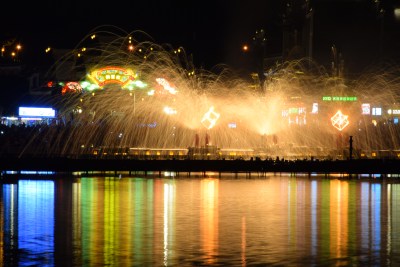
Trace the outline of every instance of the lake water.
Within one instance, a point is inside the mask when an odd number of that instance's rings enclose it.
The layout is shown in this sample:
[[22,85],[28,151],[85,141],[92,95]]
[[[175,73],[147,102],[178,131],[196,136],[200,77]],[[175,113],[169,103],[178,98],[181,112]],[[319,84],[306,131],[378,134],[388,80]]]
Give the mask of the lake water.
[[295,177],[288,175],[270,176],[263,177],[224,177],[220,178],[188,177],[171,178],[147,177],[65,177],[47,180],[21,179],[12,184],[2,184],[1,197],[1,253],[4,266],[102,266],[106,265],[127,266],[274,266],[360,266],[400,266],[400,185],[392,181],[354,179],[354,180],[318,177]]

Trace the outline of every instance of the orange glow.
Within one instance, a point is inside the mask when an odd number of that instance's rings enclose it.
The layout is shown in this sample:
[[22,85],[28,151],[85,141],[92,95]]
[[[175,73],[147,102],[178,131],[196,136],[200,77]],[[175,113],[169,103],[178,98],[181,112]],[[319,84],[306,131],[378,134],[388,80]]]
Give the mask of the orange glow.
[[344,130],[343,129],[349,125],[348,115],[344,115],[339,109],[335,115],[331,117],[332,126],[333,126],[340,131]]
[[207,256],[207,264],[213,264],[215,260],[213,256],[218,254],[218,231],[219,233],[218,224],[218,192],[219,194],[218,180],[210,179],[206,179],[201,181],[201,188],[202,200],[201,207],[200,224],[201,230],[202,248]]
[[210,108],[204,115],[201,121],[202,124],[208,129],[210,129],[214,127],[216,123],[220,116],[220,114],[215,112],[214,109],[214,107],[210,107]]

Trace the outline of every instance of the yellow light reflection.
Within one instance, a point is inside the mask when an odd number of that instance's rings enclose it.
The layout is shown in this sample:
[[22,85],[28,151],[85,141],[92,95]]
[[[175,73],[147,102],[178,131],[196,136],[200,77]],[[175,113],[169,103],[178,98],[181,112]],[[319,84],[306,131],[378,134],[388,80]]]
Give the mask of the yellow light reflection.
[[164,235],[164,248],[163,246],[164,252],[163,251],[164,257],[164,266],[166,266],[170,265],[168,259],[169,259],[170,249],[170,245],[172,236],[172,232],[171,234],[173,224],[172,223],[172,218],[171,218],[174,212],[173,206],[174,202],[174,189],[172,184],[164,184],[164,227],[163,231]]
[[216,262],[215,258],[218,254],[218,192],[218,185],[219,183],[217,179],[205,179],[201,181],[201,192],[202,196],[201,211],[200,221],[201,235],[202,245],[204,253],[207,255],[207,264],[212,264]]
[[332,258],[341,258],[347,256],[348,234],[348,181],[332,180],[330,183],[330,253]]

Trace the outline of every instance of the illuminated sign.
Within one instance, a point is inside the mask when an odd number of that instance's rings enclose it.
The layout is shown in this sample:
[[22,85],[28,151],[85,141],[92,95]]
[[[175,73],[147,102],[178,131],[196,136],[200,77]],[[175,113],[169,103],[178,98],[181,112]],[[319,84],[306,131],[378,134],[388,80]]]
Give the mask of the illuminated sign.
[[45,108],[27,107],[19,107],[19,116],[22,117],[39,117],[54,118],[55,116],[55,110],[51,108]]
[[400,113],[400,109],[389,109],[388,112],[389,115],[399,115]]
[[312,109],[311,113],[314,114],[318,114],[318,103],[313,103],[312,108]]
[[332,126],[333,126],[340,131],[341,131],[346,127],[349,125],[348,116],[343,114],[342,113],[339,109],[335,115],[331,117]]
[[210,129],[214,127],[216,123],[220,116],[220,114],[219,114],[214,111],[214,107],[210,107],[210,108],[204,115],[201,121],[202,124],[208,129]]
[[237,128],[237,124],[234,122],[230,122],[232,123],[228,123],[228,128],[234,129]]
[[306,108],[304,107],[292,107],[288,109],[287,112],[289,114],[302,114],[306,113]]
[[135,75],[131,69],[127,69],[119,67],[109,66],[108,67],[97,69],[91,72],[88,76],[88,77],[101,87],[102,87],[107,84],[115,83],[116,84],[120,84],[123,89],[126,86],[135,79]]
[[331,101],[348,102],[352,102],[357,101],[357,97],[353,96],[323,96],[322,99],[324,101]]
[[382,108],[378,107],[374,107],[373,109],[372,107],[372,115],[379,116],[383,115],[382,114]]
[[177,113],[176,109],[166,106],[165,108],[164,106],[163,112],[168,115],[172,115],[177,114]]
[[367,103],[363,103],[361,109],[362,107],[362,114],[365,115],[370,115],[371,113],[371,111],[370,104]]

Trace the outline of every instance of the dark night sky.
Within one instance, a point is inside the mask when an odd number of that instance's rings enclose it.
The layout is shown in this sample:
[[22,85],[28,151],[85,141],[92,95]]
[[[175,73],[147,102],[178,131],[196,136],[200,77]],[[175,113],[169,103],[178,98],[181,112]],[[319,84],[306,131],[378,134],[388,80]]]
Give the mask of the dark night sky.
[[[179,1],[135,1],[119,0],[104,4],[103,1],[53,0],[43,1],[39,0],[22,3],[18,1],[7,1],[3,6],[0,18],[1,25],[0,42],[13,37],[21,41],[27,54],[41,49],[40,53],[48,45],[60,48],[72,48],[95,27],[108,24],[120,27],[128,32],[141,29],[152,36],[157,43],[168,43],[175,47],[183,46],[187,52],[192,53],[196,62],[200,65],[209,68],[219,63],[223,63],[239,67],[244,56],[241,47],[245,42],[250,44],[256,30],[263,28],[267,34],[266,54],[271,56],[282,53],[282,17],[283,9],[282,0],[252,0],[242,1],[236,0],[226,1],[218,0],[188,1],[184,4]],[[356,72],[373,63],[379,55],[379,22],[374,0],[310,0],[315,12],[314,37],[314,57],[322,64],[329,64],[331,47],[334,43],[342,55],[350,72]],[[400,22],[394,19],[393,10],[399,0],[381,0],[381,6],[386,9],[384,28],[384,46],[385,56],[398,60],[400,44]],[[292,1],[297,3],[302,0]]]

